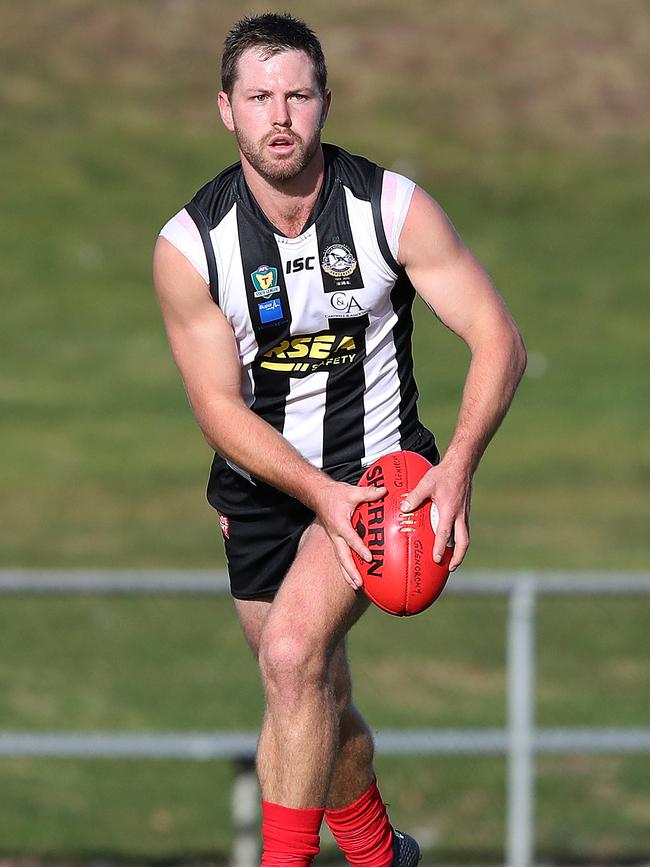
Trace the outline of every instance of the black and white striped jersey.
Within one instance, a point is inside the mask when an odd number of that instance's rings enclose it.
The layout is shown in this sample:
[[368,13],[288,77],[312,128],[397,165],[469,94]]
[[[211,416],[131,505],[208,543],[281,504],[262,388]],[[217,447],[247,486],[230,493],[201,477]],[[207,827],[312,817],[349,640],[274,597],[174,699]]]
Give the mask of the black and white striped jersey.
[[312,464],[329,472],[344,464],[367,465],[382,455],[399,448],[418,428],[416,387],[411,350],[413,286],[396,260],[399,237],[415,185],[410,180],[336,147],[324,144],[325,178],[315,208],[301,235],[289,239],[270,223],[247,188],[240,163],[230,166],[202,188],[182,211],[166,224],[161,233],[184,254],[209,284],[210,292],[233,328],[241,361],[243,397],[250,408],[280,432]]

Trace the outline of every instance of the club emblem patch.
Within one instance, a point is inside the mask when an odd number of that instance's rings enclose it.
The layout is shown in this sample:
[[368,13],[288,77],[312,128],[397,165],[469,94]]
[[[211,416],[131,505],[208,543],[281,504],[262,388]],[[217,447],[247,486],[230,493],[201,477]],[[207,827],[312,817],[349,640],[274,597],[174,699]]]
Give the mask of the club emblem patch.
[[334,277],[346,277],[352,274],[355,270],[357,266],[357,262],[351,250],[347,245],[341,243],[337,243],[329,246],[324,252],[322,262],[322,268],[328,274]]
[[251,273],[252,282],[255,290],[254,295],[255,298],[268,298],[272,295],[281,291],[278,285],[277,277],[278,273],[277,268],[266,265],[261,265],[255,271]]

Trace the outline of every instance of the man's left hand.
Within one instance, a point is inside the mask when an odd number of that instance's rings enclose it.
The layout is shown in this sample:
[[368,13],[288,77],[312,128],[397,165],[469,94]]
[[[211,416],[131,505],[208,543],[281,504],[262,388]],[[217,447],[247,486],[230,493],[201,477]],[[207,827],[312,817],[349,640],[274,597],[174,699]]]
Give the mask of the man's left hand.
[[454,543],[454,551],[450,565],[450,572],[455,570],[462,562],[468,549],[470,540],[469,527],[469,516],[471,497],[471,474],[464,469],[451,464],[446,465],[444,459],[440,464],[430,469],[405,499],[402,505],[402,512],[413,512],[428,499],[432,500],[438,509],[439,521],[433,553],[435,562],[441,562],[448,541]]

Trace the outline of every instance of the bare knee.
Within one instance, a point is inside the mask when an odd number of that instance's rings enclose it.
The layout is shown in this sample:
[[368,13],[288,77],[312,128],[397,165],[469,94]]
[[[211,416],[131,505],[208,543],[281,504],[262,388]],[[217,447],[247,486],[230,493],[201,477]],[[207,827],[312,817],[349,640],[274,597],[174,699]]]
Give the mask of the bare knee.
[[261,640],[258,659],[261,674],[267,696],[269,702],[281,702],[287,706],[300,702],[307,692],[317,690],[330,689],[327,676],[327,655],[325,649],[309,637],[286,629],[282,630],[264,630]]

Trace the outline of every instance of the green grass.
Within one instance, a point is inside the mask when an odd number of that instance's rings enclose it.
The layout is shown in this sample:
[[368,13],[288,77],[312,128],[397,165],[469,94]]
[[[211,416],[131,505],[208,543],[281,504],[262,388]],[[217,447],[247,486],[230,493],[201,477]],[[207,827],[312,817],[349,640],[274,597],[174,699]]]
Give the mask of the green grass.
[[[513,408],[478,470],[473,507],[473,544],[466,564],[473,568],[648,569],[647,260],[650,120],[645,105],[650,42],[643,1],[578,0],[570,5],[456,1],[401,5],[365,1],[354,5],[282,5],[304,14],[322,35],[336,99],[325,137],[412,176],[438,199],[492,275],[524,331],[531,362]],[[2,374],[0,381],[2,477],[0,567],[220,567],[224,560],[216,522],[203,496],[210,455],[193,421],[167,347],[149,276],[152,245],[162,223],[209,177],[234,158],[232,143],[216,122],[213,101],[216,60],[224,30],[242,11],[239,3],[146,3],[61,0],[48,6],[30,1],[3,5],[0,155],[4,205],[0,238]],[[29,730],[255,728],[261,715],[260,685],[226,599],[6,599],[0,608],[0,727]],[[61,857],[199,858],[226,851],[230,768],[223,763],[0,761],[0,851]],[[372,613],[356,629],[351,641],[358,701],[375,726],[501,726],[504,721],[504,603],[444,598],[428,615],[403,623]],[[542,725],[647,725],[647,602],[550,598],[540,603],[538,719]],[[539,851],[544,858],[648,859],[650,770],[647,756],[540,758],[538,778]],[[381,759],[383,790],[397,821],[420,830],[442,859],[496,862],[502,857],[504,773],[502,758]],[[444,447],[452,432],[467,360],[466,350],[421,305],[416,308],[415,354],[423,417]]]
[[[238,629],[228,598],[6,598],[0,612],[3,655],[0,665],[0,719],[8,730],[73,730],[180,731],[258,728],[262,710],[258,674]],[[0,840],[5,851],[49,853],[61,858],[87,858],[103,852],[113,857],[198,857],[226,852],[231,835],[229,799],[232,769],[227,762],[5,760],[0,761],[0,786],[9,793],[0,818]],[[505,723],[504,632],[506,609],[505,600],[444,597],[427,615],[404,621],[371,610],[350,635],[357,703],[375,727],[502,727]],[[645,696],[647,653],[643,650],[649,612],[646,601],[577,598],[539,601],[537,719],[541,726],[641,726],[649,724]],[[538,759],[539,850],[565,857],[631,857],[650,850],[647,820],[649,760],[643,756],[567,757]],[[395,822],[417,830],[440,859],[499,861],[503,839],[506,762],[500,757],[382,758],[376,764]]]

